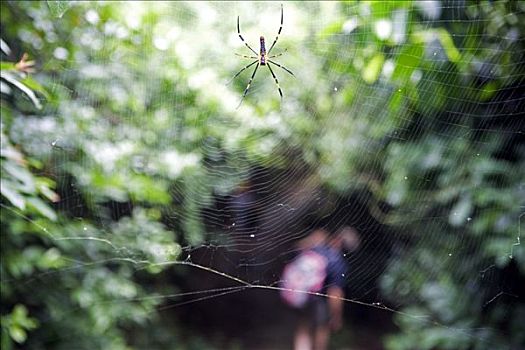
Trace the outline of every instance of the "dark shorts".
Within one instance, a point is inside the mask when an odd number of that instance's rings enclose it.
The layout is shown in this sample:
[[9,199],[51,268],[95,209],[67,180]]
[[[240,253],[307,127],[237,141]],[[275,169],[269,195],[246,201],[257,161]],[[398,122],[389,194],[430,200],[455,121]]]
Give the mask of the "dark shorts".
[[300,323],[306,324],[309,326],[316,328],[322,326],[328,325],[330,317],[329,311],[328,300],[326,297],[314,296],[310,296],[310,299],[305,306],[299,309],[296,309],[296,313]]

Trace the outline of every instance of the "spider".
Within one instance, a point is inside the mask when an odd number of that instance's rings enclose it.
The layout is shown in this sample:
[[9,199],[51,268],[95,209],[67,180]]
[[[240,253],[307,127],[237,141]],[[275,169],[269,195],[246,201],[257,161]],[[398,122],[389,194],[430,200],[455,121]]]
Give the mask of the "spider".
[[272,59],[283,55],[286,50],[276,55],[270,56],[271,51],[277,42],[283,26],[283,6],[281,3],[281,23],[276,37],[270,48],[266,52],[265,43],[265,38],[260,35],[260,50],[259,54],[246,42],[241,34],[239,20],[239,15],[237,19],[237,26],[238,36],[248,49],[253,52],[256,56],[248,56],[235,53],[236,55],[241,57],[255,60],[240,70],[231,80],[232,81],[240,74],[247,69],[255,64],[257,64],[245,89],[238,107],[240,106],[249,89],[259,67],[260,66],[267,66],[276,84],[282,101],[283,95],[281,88],[280,88],[278,80],[271,67],[270,63],[284,70],[288,73],[295,77],[295,75],[287,68],[272,60]]

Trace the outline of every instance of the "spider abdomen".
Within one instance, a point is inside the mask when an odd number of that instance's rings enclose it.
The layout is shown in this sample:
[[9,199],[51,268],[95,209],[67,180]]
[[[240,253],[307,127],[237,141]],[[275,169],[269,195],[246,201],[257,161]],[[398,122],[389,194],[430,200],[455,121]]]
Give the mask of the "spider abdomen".
[[260,65],[266,65],[266,53],[265,44],[265,40],[263,36],[261,36],[260,39]]

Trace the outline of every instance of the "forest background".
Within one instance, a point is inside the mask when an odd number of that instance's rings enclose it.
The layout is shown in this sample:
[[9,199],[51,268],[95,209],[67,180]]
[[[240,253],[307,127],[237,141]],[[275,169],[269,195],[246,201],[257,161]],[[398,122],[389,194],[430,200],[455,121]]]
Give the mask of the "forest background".
[[[317,225],[334,230],[353,225],[363,237],[359,251],[349,255],[345,329],[332,340],[333,348],[351,347],[397,349],[523,349],[525,342],[525,252],[521,243],[525,202],[524,87],[525,1],[385,1],[284,3],[284,26],[274,53],[287,51],[276,60],[294,72],[295,78],[275,67],[285,97],[281,102],[270,72],[260,67],[251,90],[237,109],[251,70],[227,84],[236,72],[250,62],[233,53],[251,54],[237,37],[236,20],[239,14],[244,37],[257,51],[261,33],[271,42],[279,29],[280,3],[1,1],[1,349],[159,349],[288,347],[290,338],[271,328],[282,309],[275,286],[282,266],[293,256],[294,244]],[[246,316],[246,307],[253,307],[262,317]],[[238,206],[245,198],[253,199],[251,206]]]

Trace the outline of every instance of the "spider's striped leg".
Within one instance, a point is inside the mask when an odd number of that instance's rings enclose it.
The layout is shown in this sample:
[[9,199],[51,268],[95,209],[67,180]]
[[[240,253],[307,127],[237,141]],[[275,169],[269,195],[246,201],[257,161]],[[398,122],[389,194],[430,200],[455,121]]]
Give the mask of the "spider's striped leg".
[[257,60],[253,62],[243,68],[231,78],[231,79],[226,85],[230,84],[235,78],[245,70],[254,64],[258,62],[258,60]]
[[278,89],[281,99],[282,102],[283,94],[279,84],[278,80],[275,75],[269,64],[267,64],[268,67],[271,73],[272,77],[273,77],[278,88]]
[[248,43],[246,42],[241,34],[240,30],[239,17],[238,15],[237,23],[238,35],[239,37],[246,46],[249,49],[256,55],[258,55],[256,51],[250,47]]
[[267,57],[269,59],[279,57],[283,55],[287,50],[286,48],[284,51],[278,54]]
[[259,65],[259,61],[257,61],[256,60],[257,64],[250,79],[244,92],[237,108],[239,108],[250,87],[251,84],[258,69]]
[[272,49],[275,45],[277,41],[282,30],[283,24],[283,6],[281,3],[281,22],[280,27],[278,31],[278,33],[273,43],[269,49],[268,51],[268,55],[270,53]]
[[240,57],[251,59],[258,59],[258,57],[254,56],[249,56],[236,53],[233,53],[236,55]]
[[295,77],[295,75],[290,70],[283,66],[271,60],[268,60],[268,62],[270,62],[275,65],[284,70],[290,74]]

